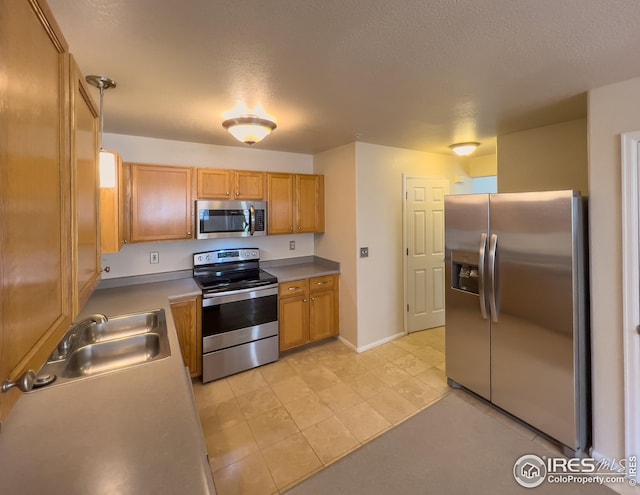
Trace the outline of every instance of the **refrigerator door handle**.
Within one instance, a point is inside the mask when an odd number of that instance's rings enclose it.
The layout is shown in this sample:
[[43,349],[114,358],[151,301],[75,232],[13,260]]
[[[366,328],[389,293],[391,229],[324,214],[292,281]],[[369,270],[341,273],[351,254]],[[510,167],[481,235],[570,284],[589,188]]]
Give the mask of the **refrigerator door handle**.
[[490,238],[489,253],[489,274],[491,287],[490,288],[490,303],[491,321],[497,323],[498,321],[498,315],[496,299],[496,255],[498,238],[497,234],[492,234]]
[[487,313],[484,277],[485,267],[486,247],[487,241],[487,234],[483,232],[481,235],[479,250],[478,275],[478,286],[480,310],[482,318],[486,320],[487,318]]

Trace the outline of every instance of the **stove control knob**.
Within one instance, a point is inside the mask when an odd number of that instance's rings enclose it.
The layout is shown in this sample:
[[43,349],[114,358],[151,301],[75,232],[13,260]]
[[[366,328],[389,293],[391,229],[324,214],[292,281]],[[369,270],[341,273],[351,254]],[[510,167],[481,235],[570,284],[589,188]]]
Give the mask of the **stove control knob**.
[[251,254],[253,257],[257,257],[258,256],[258,252],[255,250],[251,252]]
[[211,256],[209,255],[206,256],[206,261],[210,261],[211,260]]
[[203,255],[202,257],[201,255],[197,257],[197,261],[201,262],[202,260],[203,262]]

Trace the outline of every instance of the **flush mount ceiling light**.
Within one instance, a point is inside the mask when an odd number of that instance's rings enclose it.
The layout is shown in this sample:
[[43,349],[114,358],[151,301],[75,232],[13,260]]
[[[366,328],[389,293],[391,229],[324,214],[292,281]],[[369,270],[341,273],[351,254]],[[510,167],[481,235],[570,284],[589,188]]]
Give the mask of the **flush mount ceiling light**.
[[476,148],[481,144],[477,142],[464,142],[462,143],[456,143],[449,146],[449,147],[456,155],[461,156],[467,156],[474,152]]
[[275,122],[266,118],[251,114],[249,114],[227,119],[221,125],[230,132],[238,141],[251,145],[260,141],[270,134],[277,126]]

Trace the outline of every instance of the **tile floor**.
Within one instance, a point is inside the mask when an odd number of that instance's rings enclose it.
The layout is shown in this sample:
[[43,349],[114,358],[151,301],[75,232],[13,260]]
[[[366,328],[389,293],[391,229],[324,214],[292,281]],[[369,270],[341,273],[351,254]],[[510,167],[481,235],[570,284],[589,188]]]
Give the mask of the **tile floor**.
[[218,495],[267,494],[280,493],[425,408],[449,392],[444,372],[444,327],[414,333],[360,354],[353,351],[336,339],[285,355],[278,362],[207,384],[194,380],[194,391],[206,440],[215,485]]

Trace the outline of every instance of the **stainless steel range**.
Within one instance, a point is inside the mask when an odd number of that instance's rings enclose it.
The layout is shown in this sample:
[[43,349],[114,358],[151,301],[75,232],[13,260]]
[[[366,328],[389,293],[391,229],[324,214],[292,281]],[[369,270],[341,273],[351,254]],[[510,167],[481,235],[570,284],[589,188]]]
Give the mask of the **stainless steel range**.
[[259,264],[260,253],[258,248],[241,248],[195,253],[193,274],[195,280],[202,289],[203,382],[211,381],[278,360],[279,354],[278,325],[278,285],[276,277],[260,269]]

